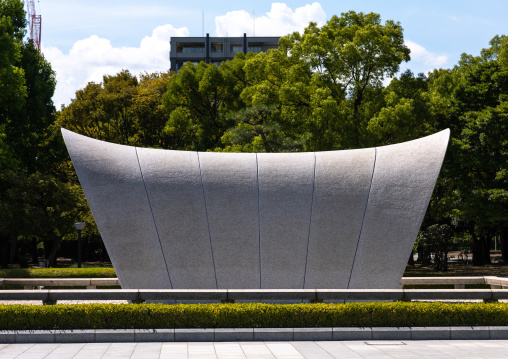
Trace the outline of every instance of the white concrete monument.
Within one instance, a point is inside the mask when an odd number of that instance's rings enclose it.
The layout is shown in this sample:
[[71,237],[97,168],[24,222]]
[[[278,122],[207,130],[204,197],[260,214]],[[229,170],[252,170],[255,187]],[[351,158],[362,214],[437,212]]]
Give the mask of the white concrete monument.
[[365,149],[308,153],[210,153],[137,148],[100,141],[62,129],[68,150],[110,257],[123,288],[192,289],[345,289],[397,288],[425,213],[443,161],[449,138],[449,130],[416,140],[394,145]]

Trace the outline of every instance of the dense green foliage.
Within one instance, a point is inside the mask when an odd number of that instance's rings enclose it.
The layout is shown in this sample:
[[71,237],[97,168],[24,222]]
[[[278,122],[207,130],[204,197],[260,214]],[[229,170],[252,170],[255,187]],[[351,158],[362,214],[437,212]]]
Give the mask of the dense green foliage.
[[412,303],[396,302],[392,303],[305,304],[294,304],[290,305],[250,303],[234,304],[177,304],[173,305],[155,304],[131,304],[125,305],[103,304],[59,305],[49,306],[13,305],[0,305],[0,330],[81,329],[118,329],[179,328],[248,328],[323,327],[400,327],[417,326],[421,327],[438,326],[505,326],[508,322],[508,304],[504,303],[485,304],[481,303],[459,304],[431,303]]
[[[45,248],[45,254],[50,263],[54,263],[58,247],[63,238],[75,233],[72,225],[76,219],[89,213],[85,199],[68,162],[68,158],[58,128],[55,124],[55,110],[52,100],[56,84],[54,71],[46,60],[28,40],[24,39],[26,25],[24,3],[18,0],[0,1],[0,216],[0,266],[4,267],[9,263],[19,261],[26,262],[29,255],[33,261],[37,262],[37,247]],[[25,251],[19,248],[30,248]]]

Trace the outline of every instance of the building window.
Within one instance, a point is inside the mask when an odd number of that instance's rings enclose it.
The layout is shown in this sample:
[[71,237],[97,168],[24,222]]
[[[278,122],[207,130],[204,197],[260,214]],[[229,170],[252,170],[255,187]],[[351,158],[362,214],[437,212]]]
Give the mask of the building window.
[[230,51],[233,53],[235,53],[243,51],[242,46],[242,44],[240,43],[231,43]]
[[222,53],[223,51],[223,43],[219,42],[212,42],[211,45],[211,49],[212,53]]
[[248,51],[254,53],[265,52],[269,49],[277,49],[278,47],[278,43],[274,43],[256,42],[249,42],[248,45]]
[[179,53],[188,53],[186,54],[195,53],[204,53],[205,51],[205,44],[203,43],[177,43],[176,46],[176,52]]

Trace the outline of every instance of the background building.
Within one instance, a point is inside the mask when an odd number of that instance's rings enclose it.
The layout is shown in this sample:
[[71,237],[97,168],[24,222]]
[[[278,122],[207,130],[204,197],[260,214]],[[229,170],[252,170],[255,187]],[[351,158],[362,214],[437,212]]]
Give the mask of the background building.
[[170,41],[171,48],[170,53],[171,71],[178,71],[182,65],[189,61],[196,63],[203,61],[217,65],[224,61],[233,59],[236,53],[240,51],[244,53],[251,52],[265,52],[269,49],[277,49],[280,37],[247,37],[245,33],[243,37],[210,37],[208,33],[205,37],[172,37]]

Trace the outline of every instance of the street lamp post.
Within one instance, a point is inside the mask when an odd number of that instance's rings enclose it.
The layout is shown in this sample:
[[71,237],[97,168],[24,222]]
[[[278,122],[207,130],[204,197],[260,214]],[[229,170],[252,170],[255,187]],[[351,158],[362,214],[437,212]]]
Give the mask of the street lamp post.
[[85,222],[78,222],[74,223],[74,226],[78,232],[78,268],[81,268],[81,231],[85,228],[86,224]]

